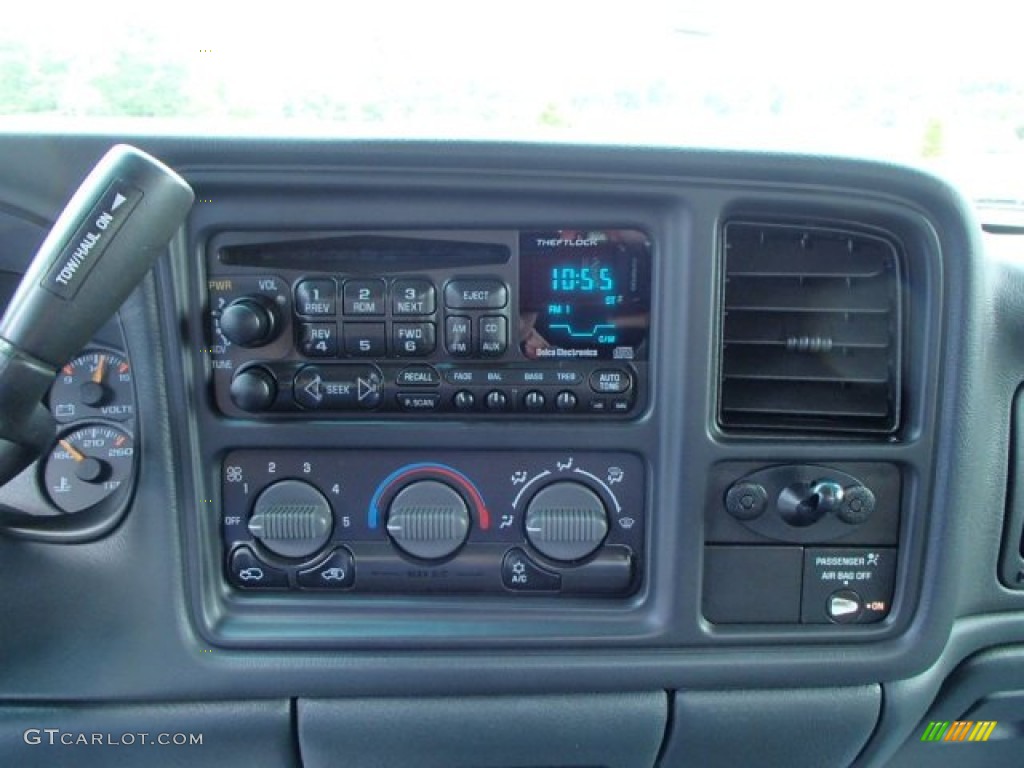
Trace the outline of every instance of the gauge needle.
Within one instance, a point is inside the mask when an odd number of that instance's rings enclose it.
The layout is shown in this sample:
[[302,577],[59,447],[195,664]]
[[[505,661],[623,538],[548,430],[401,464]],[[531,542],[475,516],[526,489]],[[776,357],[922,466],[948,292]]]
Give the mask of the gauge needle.
[[102,384],[107,363],[107,357],[104,355],[99,355],[97,365],[93,372],[92,379],[93,383]]
[[87,457],[75,448],[66,440],[60,440],[59,443],[76,462],[83,462]]

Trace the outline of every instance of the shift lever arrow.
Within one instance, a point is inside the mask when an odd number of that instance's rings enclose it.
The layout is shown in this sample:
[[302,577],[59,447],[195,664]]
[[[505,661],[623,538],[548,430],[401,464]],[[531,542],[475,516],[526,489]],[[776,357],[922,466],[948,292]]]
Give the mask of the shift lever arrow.
[[40,403],[59,368],[78,352],[116,311],[154,263],[182,223],[195,198],[189,185],[176,173],[141,150],[119,144],[108,151],[75,192],[32,261],[0,323],[0,485],[10,479],[35,458],[53,437],[53,426],[49,413]]

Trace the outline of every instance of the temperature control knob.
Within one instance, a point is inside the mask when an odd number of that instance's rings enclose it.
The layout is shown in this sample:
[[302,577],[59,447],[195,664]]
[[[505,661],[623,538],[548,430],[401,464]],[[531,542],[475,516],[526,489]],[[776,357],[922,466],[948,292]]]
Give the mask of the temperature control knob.
[[239,346],[248,348],[264,346],[274,340],[280,332],[281,321],[278,310],[271,301],[261,296],[246,296],[234,300],[222,310],[219,321],[220,331],[228,341]]
[[420,480],[408,485],[391,502],[388,513],[387,530],[395,544],[404,552],[415,557],[427,560],[441,560],[455,553],[467,538],[470,524],[470,514],[464,499],[448,485],[434,480]]
[[527,507],[525,522],[527,538],[534,547],[544,555],[554,560],[570,562],[582,559],[596,551],[608,534],[608,518],[605,505],[598,495],[585,485],[571,481],[559,481],[546,486],[535,495]]
[[269,550],[284,557],[297,558],[306,558],[320,550],[329,539],[333,525],[332,510],[326,498],[310,484],[296,480],[283,480],[269,486],[261,493],[254,506],[252,515],[248,523],[248,530]]

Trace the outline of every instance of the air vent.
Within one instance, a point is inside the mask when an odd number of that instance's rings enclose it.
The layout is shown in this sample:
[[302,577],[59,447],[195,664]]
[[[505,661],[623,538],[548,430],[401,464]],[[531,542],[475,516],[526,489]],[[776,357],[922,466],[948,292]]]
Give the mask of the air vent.
[[720,390],[720,423],[724,428],[891,433],[898,429],[900,408],[900,321],[901,275],[898,252],[890,240],[840,229],[731,221],[724,228],[725,278]]

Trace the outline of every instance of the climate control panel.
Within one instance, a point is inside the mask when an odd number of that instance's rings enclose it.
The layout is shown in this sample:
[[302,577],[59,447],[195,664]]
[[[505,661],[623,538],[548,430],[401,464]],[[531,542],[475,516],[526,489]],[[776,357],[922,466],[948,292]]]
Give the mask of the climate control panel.
[[222,472],[224,559],[227,581],[241,590],[305,590],[336,593],[449,593],[624,596],[636,591],[642,580],[645,541],[644,468],[640,458],[626,453],[552,452],[447,452],[428,462],[412,451],[237,450],[225,456]]

